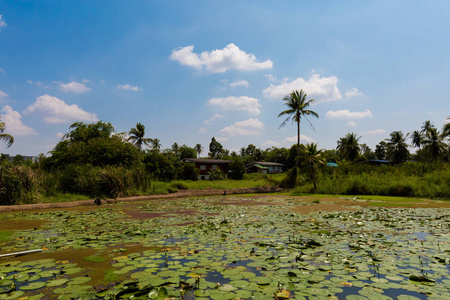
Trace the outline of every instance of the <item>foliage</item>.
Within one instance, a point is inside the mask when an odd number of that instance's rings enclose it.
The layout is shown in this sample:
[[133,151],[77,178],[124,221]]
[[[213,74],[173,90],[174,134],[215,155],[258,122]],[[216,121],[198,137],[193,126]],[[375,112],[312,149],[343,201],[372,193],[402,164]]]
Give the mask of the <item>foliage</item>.
[[404,135],[401,131],[395,131],[390,134],[390,139],[387,139],[387,158],[396,163],[404,162],[405,161],[409,158],[410,154],[408,149],[408,145],[406,143],[406,139],[408,136],[408,134]]
[[244,164],[240,158],[237,158],[233,160],[233,161],[229,166],[229,172],[230,170],[229,177],[229,178],[235,180],[239,180],[243,179],[243,176],[245,172],[245,168]]
[[0,121],[0,141],[2,140],[6,142],[7,143],[7,147],[10,147],[14,142],[14,137],[12,135],[5,133],[3,133],[5,129],[5,123]]
[[359,143],[359,139],[362,137],[357,137],[357,134],[353,133],[348,133],[345,137],[341,138],[338,142],[337,149],[339,152],[341,157],[350,161],[354,161],[359,157],[361,149]]
[[179,162],[177,168],[177,178],[180,180],[194,180],[192,181],[198,180],[199,172],[198,168],[196,167],[195,163],[181,162]]
[[281,181],[280,186],[284,188],[293,188],[297,186],[298,184],[298,169],[299,168],[295,167],[291,169],[287,171],[287,172],[284,179]]
[[35,203],[39,198],[42,185],[42,177],[40,172],[32,169],[31,167],[23,165],[14,165],[10,166],[6,165],[0,165],[0,205],[9,205],[29,203]]
[[298,159],[300,159],[302,165],[306,166],[310,178],[313,182],[314,186],[314,191],[316,188],[316,182],[318,170],[319,165],[324,165],[325,161],[322,150],[317,150],[317,143],[309,143],[302,152]]
[[215,169],[217,170],[212,170],[208,172],[208,173],[210,180],[224,180],[227,176],[227,174],[221,171],[220,168]]
[[149,146],[153,139],[149,138],[145,138],[145,126],[140,123],[137,123],[136,126],[129,131],[129,135],[128,141],[131,141],[140,151],[142,148],[142,146]]
[[307,93],[302,90],[295,90],[291,93],[283,98],[284,104],[289,108],[281,112],[277,117],[288,115],[288,116],[279,127],[284,127],[288,121],[291,121],[297,123],[297,155],[301,154],[300,153],[300,126],[301,118],[303,117],[312,125],[306,116],[313,116],[319,118],[318,114],[316,112],[307,109],[315,100],[311,99],[306,101]]
[[226,149],[225,151],[223,147],[213,136],[209,145],[209,152],[208,154],[211,158],[220,159],[224,156],[228,154],[228,152]]

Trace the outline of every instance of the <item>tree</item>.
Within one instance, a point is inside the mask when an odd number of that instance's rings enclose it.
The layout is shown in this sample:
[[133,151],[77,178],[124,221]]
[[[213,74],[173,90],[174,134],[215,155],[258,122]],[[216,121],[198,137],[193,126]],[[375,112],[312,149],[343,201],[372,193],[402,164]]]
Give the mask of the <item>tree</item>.
[[158,151],[160,150],[162,145],[161,144],[159,139],[155,138],[156,139],[152,139],[151,144],[152,142],[152,150],[156,150]]
[[409,158],[410,154],[408,148],[408,144],[407,146],[406,140],[409,134],[404,135],[401,131],[395,131],[390,134],[390,139],[387,139],[387,157],[392,161],[396,163],[399,163],[405,161]]
[[450,117],[447,118],[448,122],[443,126],[442,131],[442,135],[446,138],[450,137]]
[[128,141],[130,141],[140,150],[142,150],[142,146],[144,145],[149,147],[152,140],[151,138],[145,138],[145,126],[140,123],[137,123],[135,128],[132,128],[129,132],[130,138],[129,136]]
[[341,138],[340,139],[337,143],[337,149],[339,152],[341,157],[350,161],[354,161],[359,157],[361,149],[359,143],[358,144],[359,140],[361,137],[356,137],[358,136],[354,133],[348,133],[345,137]]
[[173,153],[177,158],[179,154],[179,146],[176,142],[174,143],[173,143],[171,147]]
[[[420,132],[417,130],[413,132],[411,137],[412,141],[412,145],[419,148],[419,152],[421,150],[421,146],[423,142],[424,138],[424,135]],[[427,130],[429,130],[428,128]]]
[[3,132],[5,129],[5,123],[0,121],[0,140],[6,141],[8,149],[11,145],[12,145],[14,141],[14,137],[11,135]]
[[224,153],[223,147],[213,136],[212,139],[209,145],[209,151],[208,155],[212,158],[222,158],[222,157]]
[[426,158],[430,160],[436,160],[440,158],[444,158],[446,154],[447,154],[449,150],[449,146],[444,142],[445,136],[439,133],[436,128],[431,128],[429,131],[426,139],[424,139],[423,144],[424,145],[423,152]]
[[385,160],[386,158],[387,145],[385,141],[381,141],[380,143],[376,145],[375,154],[377,159],[380,160]]
[[312,127],[312,123],[308,120],[307,116],[313,116],[319,118],[318,114],[316,112],[307,109],[315,100],[311,99],[306,101],[307,93],[302,90],[295,90],[290,94],[283,98],[284,104],[289,108],[281,112],[277,117],[288,115],[284,122],[280,126],[280,128],[285,126],[288,121],[290,120],[297,123],[297,155],[300,155],[300,126],[301,118],[304,117],[310,124]]
[[198,144],[196,144],[194,148],[197,154],[197,157],[201,157],[200,156],[203,150],[203,148],[199,142]]
[[432,124],[430,120],[428,120],[424,122],[422,127],[420,128],[422,128],[421,133],[426,135],[427,136],[431,128],[434,128],[433,122]]
[[323,155],[323,151],[317,149],[317,144],[315,143],[308,143],[305,147],[305,148],[301,156],[302,160],[302,164],[306,166],[311,179],[313,180],[314,188],[315,191],[316,189],[316,181],[318,170],[318,166],[321,164],[325,164],[325,159]]

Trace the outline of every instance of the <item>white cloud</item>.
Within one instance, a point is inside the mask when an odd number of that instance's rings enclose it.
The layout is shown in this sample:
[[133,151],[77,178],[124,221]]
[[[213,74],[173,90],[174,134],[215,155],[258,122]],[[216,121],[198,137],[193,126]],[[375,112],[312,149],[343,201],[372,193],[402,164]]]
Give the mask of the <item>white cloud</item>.
[[357,125],[356,122],[352,121],[350,121],[346,124],[349,126],[355,127]]
[[6,27],[7,25],[7,24],[4,20],[2,15],[0,15],[0,29],[2,27]]
[[350,112],[349,110],[329,111],[325,114],[327,118],[338,119],[361,119],[365,118],[372,117],[372,112],[371,114],[370,110],[366,109],[365,111],[361,112]]
[[21,120],[21,116],[19,112],[13,110],[11,106],[5,105],[7,106],[4,106],[1,112],[2,112],[2,122],[4,122],[6,127],[6,132],[14,136],[17,135],[17,136],[30,135],[35,135],[39,134],[32,128],[24,125]]
[[[315,143],[317,142],[313,139],[305,135],[301,134],[300,137],[300,142],[301,144],[310,143]],[[297,136],[291,136],[293,137],[289,137],[283,140],[283,143],[297,143]]]
[[275,100],[282,100],[285,96],[290,94],[294,90],[298,90],[303,89],[307,94],[308,100],[313,99],[317,102],[323,102],[334,101],[342,98],[342,97],[337,86],[337,76],[322,77],[318,74],[314,74],[307,80],[300,77],[292,81],[286,80],[279,85],[272,84],[263,91],[265,97],[269,97]]
[[266,74],[268,75],[265,75],[266,79],[269,81],[273,82],[277,81],[277,78],[274,76],[270,74]]
[[57,139],[58,138],[61,139],[63,138],[65,134],[60,132],[56,134]]
[[206,125],[208,125],[212,123],[212,121],[216,120],[217,119],[223,118],[225,116],[217,113],[209,119],[205,120],[204,123]]
[[257,98],[253,98],[245,96],[236,97],[230,96],[231,97],[217,98],[213,98],[208,101],[208,105],[216,106],[223,110],[240,111],[245,111],[252,115],[259,115],[260,113],[259,107],[261,107]]
[[228,138],[224,137],[218,137],[215,139],[219,142],[224,142],[228,141]]
[[230,83],[230,86],[233,87],[238,87],[240,86],[247,87],[249,86],[249,82],[244,80],[240,80]]
[[272,147],[273,146],[277,147],[280,146],[280,143],[275,141],[269,140],[265,142],[261,145],[268,147]]
[[91,90],[91,89],[85,86],[84,83],[80,83],[73,81],[66,84],[62,83],[59,83],[60,89],[66,93],[83,93]]
[[265,69],[271,69],[273,64],[271,60],[269,59],[263,62],[257,62],[256,57],[252,54],[248,54],[240,49],[235,45],[232,42],[223,49],[217,49],[210,52],[205,51],[200,54],[193,53],[194,46],[192,45],[174,50],[172,52],[170,59],[177,61],[181,64],[193,67],[200,70],[204,67],[208,71],[211,73],[222,73],[231,70],[242,70],[247,71]]
[[386,130],[382,129],[373,129],[375,130],[370,130],[365,132],[365,134],[370,135],[376,135],[386,133]]
[[248,119],[248,120],[237,122],[220,130],[220,133],[226,136],[238,136],[257,135],[261,135],[261,130],[262,130],[264,126],[262,122],[257,119]]
[[131,86],[130,84],[126,84],[124,85],[118,84],[117,87],[117,89],[122,90],[129,90],[137,92],[138,91],[142,91],[143,89],[137,86]]
[[201,127],[198,131],[199,133],[206,134],[208,131],[206,127]]
[[350,88],[352,89],[346,91],[345,93],[345,97],[348,99],[354,97],[360,96],[363,95],[358,89],[353,87],[354,88]]
[[0,91],[0,102],[3,102],[4,99],[8,97],[8,94],[7,94],[1,90]]
[[94,122],[99,121],[96,114],[89,113],[83,110],[76,105],[75,104],[71,105],[66,104],[63,100],[61,100],[56,97],[48,95],[44,95],[39,97],[38,97],[36,101],[25,110],[24,113],[30,113],[37,112],[44,116],[44,121],[51,123],[68,123],[74,121],[81,121]]

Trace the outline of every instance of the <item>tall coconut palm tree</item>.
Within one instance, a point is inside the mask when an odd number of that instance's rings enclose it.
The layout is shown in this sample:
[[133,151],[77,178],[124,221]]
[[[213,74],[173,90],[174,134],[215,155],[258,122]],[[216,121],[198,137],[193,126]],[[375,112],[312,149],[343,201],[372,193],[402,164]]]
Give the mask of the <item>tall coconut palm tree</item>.
[[202,148],[201,144],[196,144],[194,148],[194,149],[197,153],[197,157],[201,157],[200,156],[203,150],[203,146]]
[[307,109],[315,100],[311,99],[306,101],[307,93],[302,90],[295,90],[291,93],[283,98],[284,104],[289,108],[281,112],[277,117],[288,115],[284,122],[280,126],[280,128],[285,126],[288,121],[290,120],[297,123],[297,155],[300,155],[300,126],[301,118],[304,117],[310,124],[312,127],[312,123],[308,120],[307,116],[313,116],[319,118],[318,114],[316,112]]
[[425,134],[427,136],[431,128],[434,128],[434,124],[429,120],[426,120],[428,121],[423,122],[421,133]]
[[443,126],[442,131],[442,135],[447,138],[448,137],[450,137],[450,117],[448,117],[447,120],[448,122]]
[[449,146],[444,142],[445,136],[439,133],[436,128],[431,128],[426,139],[423,142],[424,147],[423,150],[425,157],[431,160],[436,160],[440,158],[444,158],[445,154],[449,152]]
[[389,159],[396,163],[399,163],[405,161],[409,158],[410,154],[408,149],[408,145],[406,142],[406,140],[409,134],[404,135],[401,131],[395,131],[390,134],[390,138],[386,140],[387,142],[387,155]]
[[341,138],[338,142],[337,149],[340,153],[341,157],[350,161],[354,161],[359,157],[361,149],[359,142],[359,139],[362,137],[357,137],[357,134],[353,133],[348,133],[345,137]]
[[151,144],[152,142],[152,149],[154,150],[158,150],[158,151],[160,150],[162,145],[161,144],[159,139],[155,138],[156,139],[152,139]]
[[3,132],[5,129],[5,123],[0,121],[0,140],[6,141],[8,149],[11,145],[12,145],[14,141],[14,137],[11,135]]
[[315,143],[308,143],[303,151],[303,152],[300,158],[302,159],[302,164],[306,166],[307,168],[314,185],[314,191],[316,188],[316,182],[318,170],[318,166],[321,164],[325,164],[325,159],[323,155],[323,150],[318,150],[317,148],[317,144]]
[[424,135],[420,132],[417,130],[413,132],[411,137],[412,141],[412,145],[419,148],[419,152],[421,150],[421,146],[424,140]]
[[145,138],[145,126],[140,123],[137,123],[135,128],[132,128],[129,132],[130,138],[129,136],[128,141],[130,141],[137,147],[141,150],[143,145],[148,146],[150,146],[150,142],[153,140],[150,138]]

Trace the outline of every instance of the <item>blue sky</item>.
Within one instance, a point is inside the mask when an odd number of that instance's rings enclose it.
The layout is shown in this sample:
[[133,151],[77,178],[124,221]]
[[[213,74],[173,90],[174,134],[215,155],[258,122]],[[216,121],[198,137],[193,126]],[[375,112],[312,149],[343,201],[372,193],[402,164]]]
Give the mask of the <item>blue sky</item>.
[[226,149],[233,150],[252,144],[264,149],[272,146],[289,147],[296,142],[296,126],[290,124],[279,130],[283,119],[276,116],[284,109],[282,98],[295,89],[304,89],[315,102],[311,109],[317,112],[321,118],[311,120],[315,130],[306,122],[301,123],[302,142],[318,142],[319,148],[334,149],[338,139],[350,132],[356,132],[372,149],[393,131],[411,132],[419,129],[424,121],[431,120],[439,130],[450,116],[450,32],[450,1],[139,1],[27,1],[5,0],[0,3],[0,114],[8,132],[16,138],[10,149],[1,142],[0,153],[34,155],[50,152],[73,121],[94,122],[100,120],[111,122],[118,132],[128,131],[139,122],[145,125],[148,138],[160,138],[163,148],[168,148],[175,142],[192,146],[200,142],[206,151],[213,135]]

